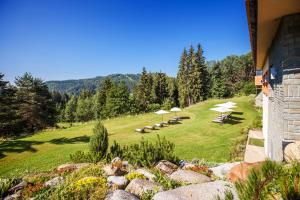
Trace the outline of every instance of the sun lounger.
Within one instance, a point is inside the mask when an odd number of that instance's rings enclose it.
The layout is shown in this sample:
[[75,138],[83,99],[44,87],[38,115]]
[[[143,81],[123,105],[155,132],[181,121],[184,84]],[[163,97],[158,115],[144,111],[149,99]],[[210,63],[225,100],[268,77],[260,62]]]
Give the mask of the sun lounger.
[[144,128],[138,129],[140,128],[136,129],[135,130],[135,131],[141,133],[145,133],[145,129]]
[[178,122],[178,120],[170,119],[172,120],[168,120],[168,124],[177,124]]
[[156,128],[155,124],[154,126],[145,126],[144,129],[146,129],[155,130],[155,126]]
[[163,123],[158,123],[153,126],[159,127],[163,127]]

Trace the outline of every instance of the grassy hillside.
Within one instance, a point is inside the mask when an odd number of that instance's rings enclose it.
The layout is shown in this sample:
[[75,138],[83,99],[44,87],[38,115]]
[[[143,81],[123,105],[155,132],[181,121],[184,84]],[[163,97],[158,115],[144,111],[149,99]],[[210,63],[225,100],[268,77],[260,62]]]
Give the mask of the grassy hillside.
[[105,78],[110,78],[113,82],[117,82],[124,81],[130,90],[136,85],[139,80],[140,76],[139,74],[111,74],[113,75],[104,76],[100,76],[93,78],[83,79],[73,80],[53,81],[47,81],[46,83],[50,91],[56,91],[62,93],[73,93],[77,94],[83,89],[95,90],[102,82]]
[[[234,139],[240,135],[241,128],[251,125],[257,114],[252,104],[252,97],[237,97],[229,100],[238,103],[238,107],[234,110],[238,113],[233,115],[233,120],[222,126],[210,121],[219,114],[208,109],[218,103],[225,102],[225,100],[211,100],[194,105],[184,110],[179,115],[191,116],[191,119],[182,121],[182,124],[173,125],[157,130],[142,134],[134,132],[134,128],[140,128],[146,125],[151,125],[161,120],[161,116],[152,113],[142,115],[121,117],[115,119],[105,120],[104,123],[109,132],[110,144],[115,140],[122,144],[129,144],[138,141],[143,137],[150,140],[156,139],[156,135],[164,136],[169,140],[176,144],[176,154],[182,159],[202,158],[209,161],[222,162],[227,161],[229,157],[229,150]],[[60,164],[65,163],[69,161],[69,154],[79,150],[87,150],[88,146],[89,136],[91,135],[94,122],[87,123],[78,123],[74,127],[43,131],[35,135],[16,140],[3,142],[0,145],[0,176],[9,176],[13,174],[25,174],[29,172],[49,170]],[[172,114],[167,114],[164,119],[166,119],[174,115]]]

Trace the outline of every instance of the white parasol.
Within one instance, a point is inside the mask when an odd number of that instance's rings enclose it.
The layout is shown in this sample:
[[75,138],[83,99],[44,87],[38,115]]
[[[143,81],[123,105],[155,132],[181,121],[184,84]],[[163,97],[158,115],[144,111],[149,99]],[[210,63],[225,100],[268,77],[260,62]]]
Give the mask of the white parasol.
[[181,111],[181,109],[177,107],[173,107],[173,109],[172,107],[170,111],[173,112],[175,112],[175,117],[176,115],[176,113]]
[[168,114],[170,112],[163,110],[158,110],[160,111],[156,111],[155,114],[162,115],[162,123],[163,121],[163,116],[164,114]]

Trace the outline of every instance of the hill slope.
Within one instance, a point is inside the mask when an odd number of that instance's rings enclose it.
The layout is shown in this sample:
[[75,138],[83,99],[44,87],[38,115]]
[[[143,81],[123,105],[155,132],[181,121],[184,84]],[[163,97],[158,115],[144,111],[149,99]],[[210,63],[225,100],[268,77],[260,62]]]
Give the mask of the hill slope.
[[81,79],[73,80],[53,81],[47,81],[46,83],[50,91],[56,91],[62,93],[72,93],[77,94],[83,89],[95,90],[102,82],[105,78],[110,78],[113,82],[117,82],[124,81],[131,91],[135,84],[136,85],[139,80],[140,76],[139,74],[111,74],[113,75],[103,76],[98,76],[94,78]]
[[[210,100],[197,104],[185,109],[177,114],[178,115],[191,117],[191,119],[183,120],[181,124],[173,125],[156,130],[149,131],[143,134],[135,132],[134,129],[139,128],[159,122],[161,120],[161,116],[151,113],[133,116],[126,116],[102,121],[108,130],[110,144],[115,140],[122,145],[135,143],[142,138],[152,141],[156,139],[157,134],[175,143],[175,150],[180,159],[185,159],[189,160],[196,158],[217,162],[226,162],[229,158],[229,152],[232,145],[236,138],[241,136],[240,129],[251,125],[258,114],[253,105],[253,97],[237,97],[232,99],[222,100]],[[89,138],[92,133],[94,122],[76,123],[72,128],[67,124],[63,124],[66,128],[46,130],[31,136],[14,140],[0,142],[0,177],[4,177],[16,175],[22,175],[32,172],[39,172],[51,169],[56,166],[70,161],[69,154],[81,150],[88,150],[88,146]],[[216,104],[225,102],[232,101],[236,102],[238,107],[234,109],[236,111],[229,122],[223,125],[216,124],[211,122],[219,113],[209,110]],[[172,117],[174,113],[164,114],[164,121]]]

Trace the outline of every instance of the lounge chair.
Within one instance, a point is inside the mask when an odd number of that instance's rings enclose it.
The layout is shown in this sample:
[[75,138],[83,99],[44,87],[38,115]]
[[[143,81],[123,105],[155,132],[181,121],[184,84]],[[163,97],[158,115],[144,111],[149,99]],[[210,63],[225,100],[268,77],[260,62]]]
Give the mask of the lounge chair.
[[163,123],[158,123],[153,126],[159,127],[163,127]]
[[137,129],[135,129],[135,131],[141,133],[145,133],[145,128],[140,128],[142,129],[139,128]]
[[144,129],[155,130],[156,125],[155,127],[155,125],[151,126],[145,126]]
[[178,120],[170,119],[169,121],[168,119],[168,124],[177,124],[178,122]]

